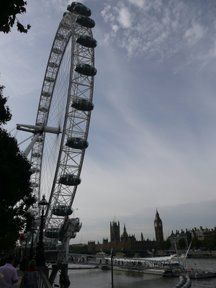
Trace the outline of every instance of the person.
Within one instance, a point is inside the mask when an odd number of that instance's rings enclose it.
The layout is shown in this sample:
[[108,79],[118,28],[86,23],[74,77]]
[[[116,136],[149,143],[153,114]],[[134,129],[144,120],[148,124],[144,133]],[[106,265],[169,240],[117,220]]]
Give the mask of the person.
[[26,288],[38,288],[38,272],[36,268],[36,262],[33,258],[33,260],[31,260],[28,266],[27,271],[25,271],[22,281],[22,283],[21,287]]
[[28,268],[28,266],[29,260],[27,256],[23,256],[20,262],[19,267],[20,271],[22,271],[24,273]]
[[18,282],[18,276],[16,268],[14,266],[14,262],[15,260],[13,256],[9,256],[6,258],[5,265],[1,266],[0,267],[0,288],[12,288],[14,284]]

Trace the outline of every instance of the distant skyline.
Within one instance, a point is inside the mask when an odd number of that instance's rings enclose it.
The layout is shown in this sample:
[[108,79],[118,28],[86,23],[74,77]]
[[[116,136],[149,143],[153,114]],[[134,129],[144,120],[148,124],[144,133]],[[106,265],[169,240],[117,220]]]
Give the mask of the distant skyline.
[[[86,154],[81,175],[82,182],[78,189],[74,204],[74,215],[80,218],[84,225],[74,242],[101,241],[109,232],[109,222],[116,219],[127,226],[128,232],[139,236],[142,231],[145,238],[154,238],[153,221],[157,207],[163,222],[165,238],[169,235],[172,229],[191,228],[198,226],[214,227],[216,216],[215,174],[216,168],[216,79],[216,1],[208,0],[116,0],[84,0],[84,4],[92,9],[92,17],[96,23],[93,33],[98,42],[96,50],[96,67],[98,72],[95,78],[94,105],[90,127],[89,144]],[[27,13],[18,18],[25,24],[30,23],[32,27],[25,36],[13,30],[10,34],[0,34],[0,83],[6,86],[4,94],[9,97],[8,101],[13,117],[8,126],[8,130],[14,129],[17,123],[34,124],[44,74],[48,57],[57,27],[68,4],[68,0],[28,0]],[[16,138],[21,139],[29,137],[18,131]]]
[[[139,241],[142,232],[145,239],[149,239],[151,240],[155,239],[154,221],[156,209],[149,207],[144,207],[143,211],[137,211],[137,213],[133,215],[108,218],[107,219],[103,218],[97,221],[91,218],[83,222],[82,228],[75,242],[78,243],[86,243],[89,241],[96,241],[102,242],[103,238],[110,238],[110,233],[109,226],[112,221],[120,221],[120,231],[123,232],[123,228],[125,224],[128,234],[134,234]],[[189,229],[189,230],[195,227],[212,228],[216,227],[215,220],[214,218],[216,201],[206,202],[205,201],[198,203],[190,203],[173,206],[165,206],[158,209],[163,225],[164,239],[166,240],[172,231]],[[85,238],[87,234],[89,238]]]

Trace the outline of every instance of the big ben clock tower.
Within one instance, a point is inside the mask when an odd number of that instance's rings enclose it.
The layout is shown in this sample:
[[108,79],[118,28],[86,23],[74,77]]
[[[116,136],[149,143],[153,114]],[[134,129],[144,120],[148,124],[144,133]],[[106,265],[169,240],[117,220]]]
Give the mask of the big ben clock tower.
[[154,222],[155,234],[156,242],[159,244],[163,243],[164,240],[163,235],[163,226],[162,221],[157,210],[156,209],[156,213]]

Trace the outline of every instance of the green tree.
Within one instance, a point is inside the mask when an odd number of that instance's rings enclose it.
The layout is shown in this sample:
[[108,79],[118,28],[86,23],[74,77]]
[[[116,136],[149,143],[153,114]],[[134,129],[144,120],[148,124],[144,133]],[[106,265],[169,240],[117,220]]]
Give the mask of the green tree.
[[22,154],[19,150],[16,139],[8,134],[6,130],[1,126],[11,119],[9,108],[5,105],[7,100],[3,95],[3,86],[0,86],[0,220],[0,249],[8,249],[13,247],[17,239],[18,239],[20,230],[24,228],[26,220],[29,216],[29,212],[28,211],[35,201],[30,184],[30,179],[31,173],[30,168],[30,164],[26,158]]
[[180,238],[178,242],[178,248],[181,249],[186,249],[186,245],[187,247],[186,243],[186,239],[182,238]]
[[163,245],[163,249],[167,250],[171,248],[171,243],[169,239],[168,239],[164,241]]
[[17,18],[17,14],[21,14],[26,12],[26,8],[25,7],[27,4],[27,2],[23,0],[1,0],[0,11],[0,31],[6,33],[10,32],[12,27],[16,22],[17,30],[22,33],[27,33],[31,26],[30,25],[24,26]]
[[195,237],[194,236],[191,246],[193,249],[200,249],[203,245],[203,241],[197,239],[199,238]]

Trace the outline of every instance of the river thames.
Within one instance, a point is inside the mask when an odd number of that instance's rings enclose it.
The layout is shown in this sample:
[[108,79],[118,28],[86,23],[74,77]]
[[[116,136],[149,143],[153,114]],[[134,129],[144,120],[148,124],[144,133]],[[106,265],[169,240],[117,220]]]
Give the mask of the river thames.
[[[114,287],[125,288],[130,288],[134,287],[139,288],[168,288],[175,287],[178,281],[178,278],[165,278],[153,275],[149,275],[138,273],[128,273],[120,271],[114,271]],[[70,287],[83,288],[89,287],[100,288],[111,288],[111,275],[110,271],[102,271],[99,269],[95,269],[87,270],[83,269],[81,270],[69,270],[69,275],[71,283]],[[212,271],[216,271],[216,259],[187,259],[187,266],[199,269],[207,270]],[[206,280],[192,280],[192,287],[197,288],[216,288],[216,278],[212,279]]]

